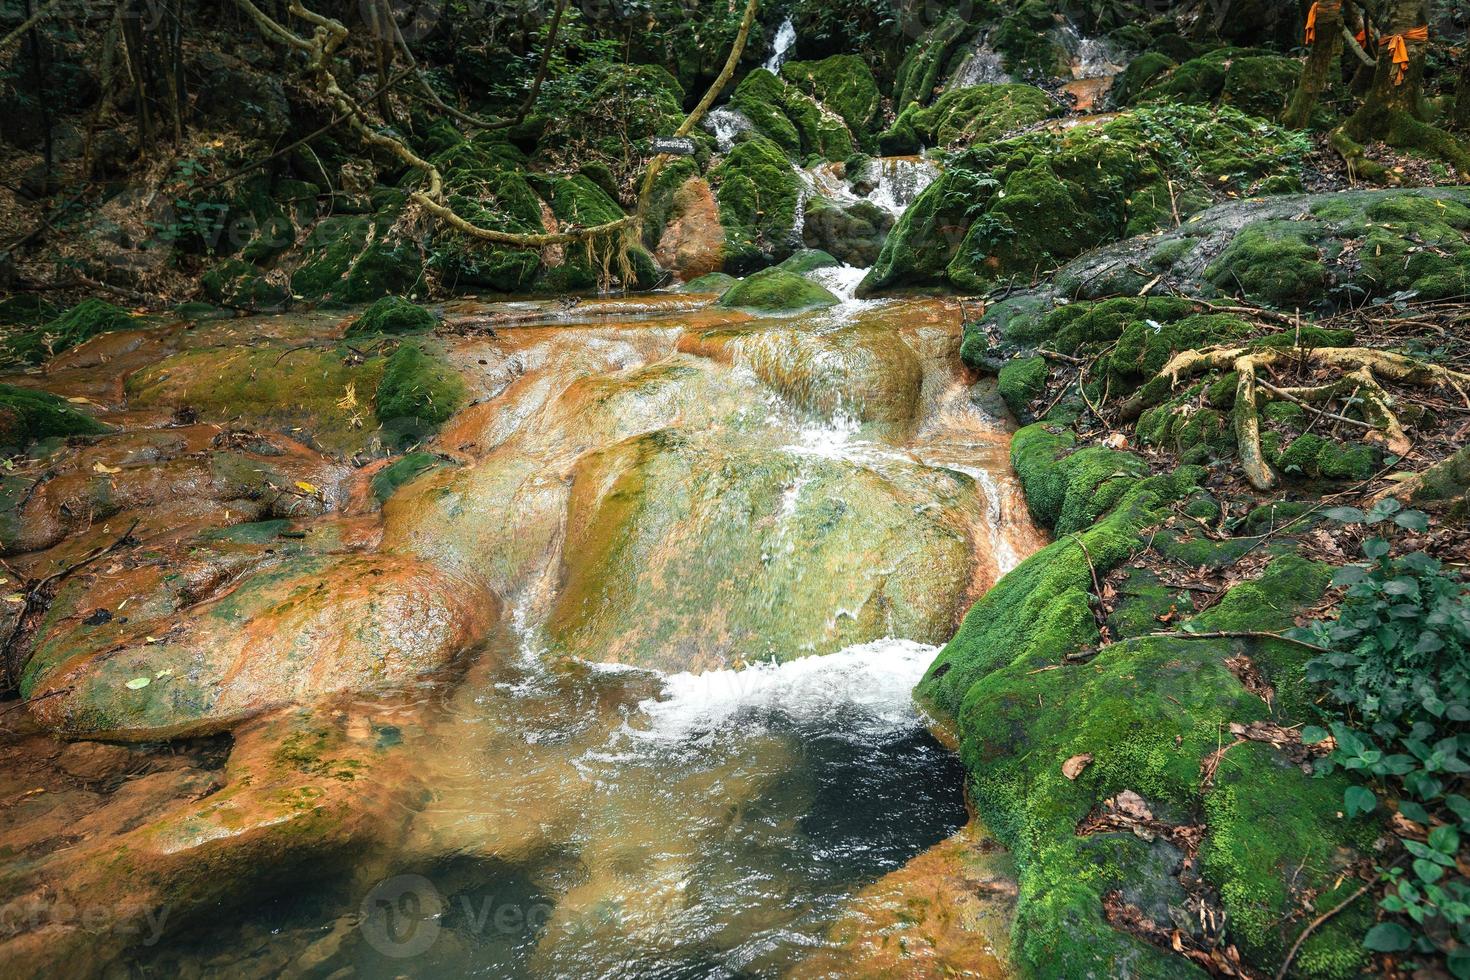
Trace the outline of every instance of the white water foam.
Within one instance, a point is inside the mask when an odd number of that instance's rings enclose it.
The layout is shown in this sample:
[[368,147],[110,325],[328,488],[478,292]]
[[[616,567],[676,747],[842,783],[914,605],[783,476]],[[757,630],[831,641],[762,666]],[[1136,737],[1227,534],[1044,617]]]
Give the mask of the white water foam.
[[711,110],[706,116],[703,122],[704,128],[715,136],[718,151],[725,154],[733,147],[735,139],[740,133],[752,130],[753,126],[749,119],[738,110],[730,107],[722,107]]
[[742,734],[774,717],[799,724],[824,723],[841,716],[843,730],[853,735],[877,736],[907,730],[920,725],[920,716],[911,695],[939,648],[903,639],[884,639],[846,648],[830,655],[805,657],[783,663],[763,663],[738,670],[670,674],[664,678],[664,697],[642,702],[638,709],[648,721],[647,727],[630,729],[631,734],[658,741],[684,741],[739,723]]

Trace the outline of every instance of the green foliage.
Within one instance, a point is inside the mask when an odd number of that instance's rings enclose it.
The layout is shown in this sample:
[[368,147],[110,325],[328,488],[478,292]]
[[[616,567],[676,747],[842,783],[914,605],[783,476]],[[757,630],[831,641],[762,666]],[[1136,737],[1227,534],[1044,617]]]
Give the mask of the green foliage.
[[0,453],[19,453],[38,440],[64,436],[97,434],[107,431],[106,426],[69,405],[65,400],[48,392],[0,384]]
[[[1368,783],[1346,789],[1342,808],[1349,815],[1377,810],[1379,795],[1396,799],[1399,815],[1427,829],[1427,841],[1401,834],[1404,856],[1380,871],[1390,887],[1379,907],[1396,918],[1376,925],[1363,940],[1368,949],[1414,955],[1444,955],[1455,977],[1470,977],[1470,883],[1459,863],[1461,833],[1470,833],[1470,726],[1470,584],[1421,551],[1394,557],[1389,539],[1376,535],[1362,544],[1366,562],[1342,568],[1332,581],[1347,588],[1336,620],[1315,622],[1293,635],[1331,650],[1308,663],[1308,679],[1324,684],[1333,702],[1330,729],[1336,745],[1321,767],[1323,773],[1340,768]],[[1338,521],[1419,532],[1427,529],[1427,517],[1387,497],[1368,511],[1343,506],[1325,512]],[[1303,731],[1303,740],[1314,744],[1327,738],[1327,729],[1312,727]]]

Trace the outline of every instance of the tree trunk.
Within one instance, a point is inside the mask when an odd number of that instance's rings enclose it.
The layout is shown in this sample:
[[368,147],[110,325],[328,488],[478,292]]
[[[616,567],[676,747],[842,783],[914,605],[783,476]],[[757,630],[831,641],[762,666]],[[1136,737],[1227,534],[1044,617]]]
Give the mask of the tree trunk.
[[1301,71],[1296,88],[1289,102],[1283,120],[1284,125],[1293,128],[1305,128],[1322,94],[1340,74],[1340,63],[1342,55],[1342,0],[1319,0],[1316,4],[1315,35],[1307,60]]
[[[1377,139],[1399,149],[1415,149],[1429,152],[1454,165],[1462,173],[1470,173],[1470,150],[1447,132],[1424,121],[1430,116],[1422,85],[1425,56],[1429,41],[1414,35],[1428,23],[1428,0],[1393,0],[1388,11],[1388,28],[1380,41],[1372,85],[1359,108],[1333,135],[1333,145],[1358,173],[1378,179],[1392,179],[1390,171],[1365,159],[1362,144]],[[1408,62],[1402,69],[1395,60],[1395,51],[1402,51]]]
[[1408,68],[1400,80],[1400,69],[1394,60],[1392,38],[1426,25],[1428,21],[1427,0],[1394,0],[1389,12],[1388,30],[1380,41],[1372,84],[1362,106],[1354,118],[1364,116],[1374,134],[1371,138],[1382,138],[1387,133],[1387,125],[1375,121],[1389,113],[1404,112],[1422,120],[1426,115],[1422,93],[1422,83],[1425,55],[1428,45],[1425,41],[1406,39],[1404,44],[1408,57]]
[[1462,59],[1459,68],[1455,90],[1455,100],[1453,118],[1453,124],[1456,129],[1462,132],[1470,132],[1470,51],[1462,52]]

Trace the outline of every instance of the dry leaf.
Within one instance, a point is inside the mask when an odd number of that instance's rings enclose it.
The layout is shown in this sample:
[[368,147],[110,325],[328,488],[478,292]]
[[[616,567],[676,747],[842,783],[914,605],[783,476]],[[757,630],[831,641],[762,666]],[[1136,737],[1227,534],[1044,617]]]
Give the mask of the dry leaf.
[[297,481],[295,486],[302,491],[308,494],[316,494],[320,491],[316,486],[308,482],[302,481]]
[[1084,753],[1069,758],[1062,764],[1062,773],[1068,780],[1076,780],[1081,773],[1093,760],[1093,754]]
[[94,472],[105,474],[116,474],[122,471],[120,467],[111,467],[99,461],[94,463],[92,468]]

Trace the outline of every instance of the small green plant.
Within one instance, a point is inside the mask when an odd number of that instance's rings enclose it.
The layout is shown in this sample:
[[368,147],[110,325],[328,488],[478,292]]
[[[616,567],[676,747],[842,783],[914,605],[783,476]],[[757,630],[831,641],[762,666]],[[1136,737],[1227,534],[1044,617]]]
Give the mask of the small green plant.
[[[1470,833],[1470,725],[1470,584],[1422,551],[1395,557],[1390,541],[1380,533],[1363,542],[1365,562],[1343,567],[1332,581],[1347,588],[1336,620],[1314,622],[1291,635],[1330,650],[1307,664],[1308,679],[1325,685],[1335,710],[1327,728],[1308,726],[1301,735],[1308,745],[1334,738],[1336,747],[1318,766],[1324,773],[1340,767],[1363,780],[1345,790],[1344,813],[1350,817],[1378,810],[1380,798],[1390,800],[1400,816],[1424,829],[1400,832],[1401,853],[1396,860],[1378,870],[1389,887],[1379,906],[1392,917],[1373,927],[1363,939],[1369,950],[1443,958],[1454,977],[1470,978],[1470,881],[1459,858],[1462,836]],[[1428,517],[1387,498],[1367,511],[1342,506],[1325,512],[1331,519],[1385,529],[1426,530]]]

